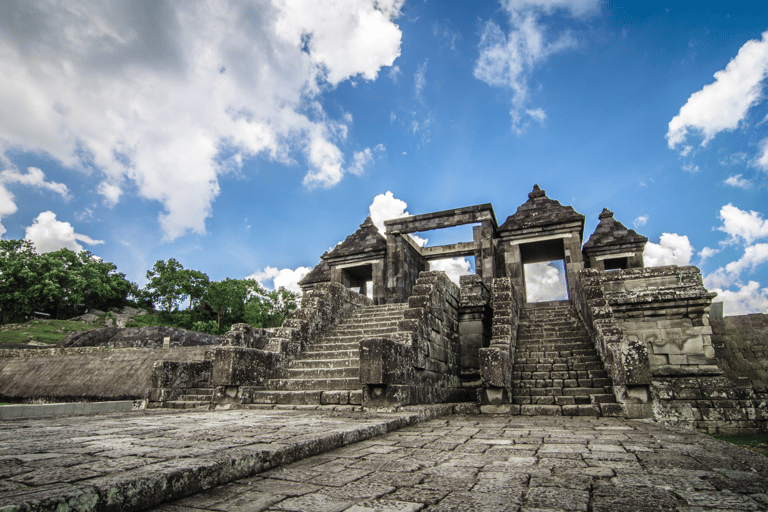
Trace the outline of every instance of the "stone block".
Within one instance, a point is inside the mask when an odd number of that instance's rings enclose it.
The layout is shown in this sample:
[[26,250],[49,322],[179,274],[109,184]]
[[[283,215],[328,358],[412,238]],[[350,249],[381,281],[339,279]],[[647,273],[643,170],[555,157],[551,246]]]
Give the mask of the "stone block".
[[480,350],[480,370],[484,386],[488,387],[509,388],[511,385],[511,363],[509,351],[495,348],[484,348]]
[[410,382],[414,369],[414,350],[409,346],[397,343],[387,338],[365,338],[360,343],[360,380],[362,385],[376,385],[405,384]]
[[217,386],[259,385],[272,376],[275,369],[281,367],[284,363],[284,356],[277,353],[242,347],[219,347],[214,350],[214,355],[212,363],[211,384]]

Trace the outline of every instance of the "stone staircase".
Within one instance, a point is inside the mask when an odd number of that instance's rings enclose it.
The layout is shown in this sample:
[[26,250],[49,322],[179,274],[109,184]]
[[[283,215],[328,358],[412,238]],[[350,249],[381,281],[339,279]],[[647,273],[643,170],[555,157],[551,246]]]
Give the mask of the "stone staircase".
[[612,416],[624,416],[623,408],[616,401],[612,391],[612,383],[582,321],[568,301],[554,301],[528,305],[521,313],[512,375],[514,403],[519,404],[523,415]]
[[253,390],[249,401],[254,404],[289,404],[300,405],[318,404],[322,405],[341,404],[362,405],[362,388],[359,378],[360,341],[366,337],[381,336],[396,332],[408,304],[389,304],[362,308],[333,328],[324,338],[313,344],[291,361],[281,370],[279,377],[266,381],[265,389]]
[[214,393],[213,388],[207,387],[200,387],[196,388],[186,388],[187,393],[178,397],[176,400],[161,402],[159,403],[162,408],[185,409],[203,407],[211,407]]

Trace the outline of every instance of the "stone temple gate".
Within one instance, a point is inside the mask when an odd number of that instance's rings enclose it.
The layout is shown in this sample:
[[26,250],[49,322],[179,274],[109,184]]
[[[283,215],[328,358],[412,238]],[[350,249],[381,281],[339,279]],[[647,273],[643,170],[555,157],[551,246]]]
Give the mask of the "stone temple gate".
[[[691,266],[644,267],[643,252],[647,238],[622,225],[607,208],[599,216],[600,223],[583,246],[585,216],[549,197],[536,185],[526,201],[500,225],[490,203],[386,221],[383,235],[368,218],[355,232],[321,258],[320,263],[300,281],[303,293],[301,306],[279,328],[255,331],[243,324],[234,325],[226,343],[208,352],[203,362],[160,361],[154,365],[150,402],[158,406],[204,402],[218,407],[240,404],[348,405],[388,407],[452,401],[468,412],[532,415],[578,415],[650,418],[711,432],[766,430],[768,423],[768,314],[713,319],[709,309],[714,295],[705,289],[699,269]],[[525,264],[563,260],[568,300],[530,303],[526,298]],[[473,225],[473,240],[450,245],[420,248],[409,234],[461,225]],[[474,256],[476,273],[461,277],[459,287],[442,272],[429,271],[430,261],[459,256]]]
[[[569,277],[586,268],[609,270],[643,268],[643,250],[647,239],[613,219],[613,213],[606,209],[600,214],[600,224],[582,249],[585,218],[573,209],[547,197],[545,191],[535,185],[526,202],[499,227],[491,203],[385,221],[386,233],[381,234],[369,218],[352,234],[330,252],[323,255],[319,264],[299,282],[304,292],[311,291],[318,282],[335,282],[358,289],[366,295],[368,283],[373,287],[372,297],[375,304],[407,302],[420,273],[429,269],[429,261],[447,258],[469,256],[474,257],[476,273],[488,287],[494,278],[509,278],[525,298],[525,264],[563,260],[569,297],[572,293],[573,280]],[[443,246],[419,247],[408,234],[474,223],[472,241]]]

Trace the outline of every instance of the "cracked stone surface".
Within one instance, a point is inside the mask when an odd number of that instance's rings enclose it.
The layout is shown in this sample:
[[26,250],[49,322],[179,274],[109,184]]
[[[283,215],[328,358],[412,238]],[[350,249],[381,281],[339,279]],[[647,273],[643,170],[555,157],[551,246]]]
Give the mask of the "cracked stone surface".
[[404,512],[409,511],[515,511],[519,512],[570,511],[759,511],[768,509],[768,458],[690,431],[665,428],[655,423],[612,418],[568,418],[505,416],[463,416],[451,415],[425,422],[271,470],[247,479],[153,508],[158,512],[187,512],[239,510],[290,511]]
[[551,512],[556,511],[759,511],[768,509],[768,458],[693,432],[663,427],[655,423],[614,418],[445,415],[423,421],[425,412],[365,413],[348,408],[316,410],[157,411],[0,422],[0,512],[30,510],[154,510],[160,512],[250,511],[344,511],[348,512],[473,511]]

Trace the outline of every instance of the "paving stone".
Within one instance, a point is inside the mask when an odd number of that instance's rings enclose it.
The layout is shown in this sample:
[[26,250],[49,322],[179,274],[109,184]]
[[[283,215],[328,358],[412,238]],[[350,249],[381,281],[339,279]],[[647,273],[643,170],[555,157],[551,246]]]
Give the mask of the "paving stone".
[[465,512],[515,512],[519,510],[521,492],[517,491],[500,491],[497,493],[483,493],[454,491],[449,494],[436,505],[432,506],[428,509],[431,512],[453,512],[459,510]]
[[572,511],[587,512],[590,499],[590,493],[586,491],[549,487],[535,487],[528,490],[525,495],[525,505],[530,508],[553,509],[564,511]]

